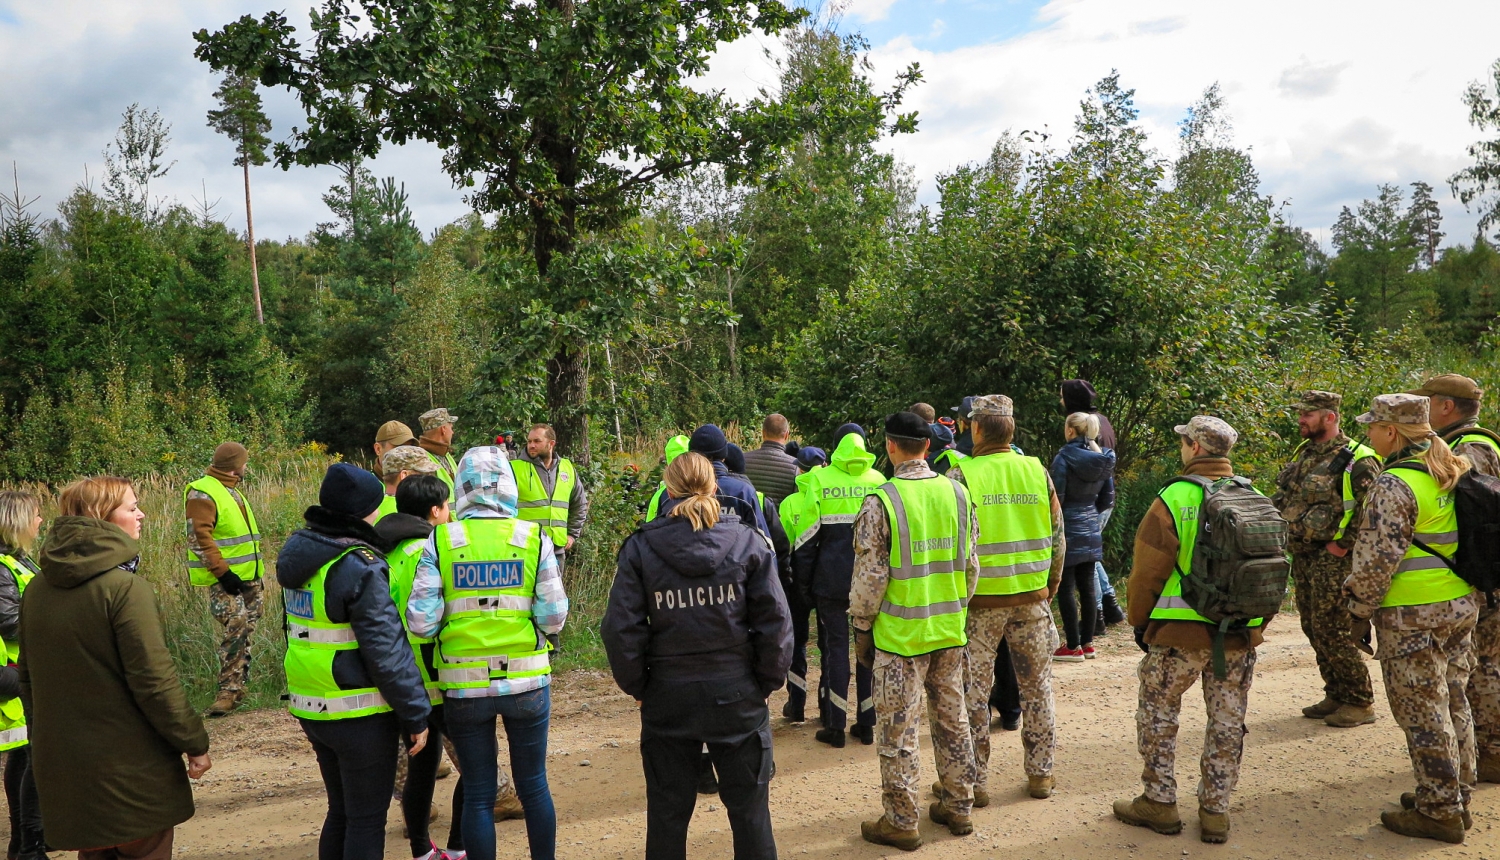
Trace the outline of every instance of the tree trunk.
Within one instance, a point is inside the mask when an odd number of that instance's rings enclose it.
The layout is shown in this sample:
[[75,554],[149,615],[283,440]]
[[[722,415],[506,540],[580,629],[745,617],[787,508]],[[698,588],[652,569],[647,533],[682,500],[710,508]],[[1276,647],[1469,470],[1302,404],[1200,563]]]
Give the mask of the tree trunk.
[[253,229],[253,217],[251,205],[251,196],[249,172],[249,162],[248,157],[243,165],[247,222],[247,240],[250,264],[252,271],[252,288],[257,321],[260,325],[264,325],[264,319],[260,287],[258,279],[258,268],[256,254],[256,246]]
[[588,341],[576,337],[565,340],[547,362],[547,398],[559,450],[581,465],[587,464],[590,458],[588,417],[587,410],[588,374]]

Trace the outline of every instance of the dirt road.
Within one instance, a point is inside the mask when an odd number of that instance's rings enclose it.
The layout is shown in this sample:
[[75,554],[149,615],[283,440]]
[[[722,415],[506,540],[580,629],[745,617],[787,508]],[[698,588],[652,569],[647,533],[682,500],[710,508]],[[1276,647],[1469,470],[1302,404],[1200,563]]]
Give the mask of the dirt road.
[[[1500,857],[1500,786],[1483,786],[1476,794],[1468,845],[1454,846],[1396,836],[1380,828],[1377,815],[1413,786],[1402,735],[1390,718],[1379,688],[1376,725],[1343,731],[1300,717],[1300,707],[1322,697],[1312,654],[1289,618],[1281,620],[1262,649],[1251,702],[1245,764],[1232,809],[1233,833],[1228,846],[1207,846],[1197,839],[1195,791],[1204,717],[1196,690],[1185,703],[1178,769],[1186,829],[1171,838],[1117,823],[1110,814],[1111,800],[1139,792],[1134,732],[1136,648],[1120,634],[1112,634],[1095,662],[1056,665],[1060,739],[1057,795],[1045,802],[1025,797],[1018,735],[997,731],[991,782],[994,804],[975,813],[976,833],[959,839],[925,820],[921,828],[928,843],[916,856],[1034,858],[1167,857],[1208,856],[1255,858],[1406,858],[1422,855]],[[325,800],[309,748],[293,721],[279,713],[257,712],[213,723],[215,767],[198,789],[198,816],[178,830],[177,853],[182,857],[313,858]],[[638,725],[634,704],[615,689],[605,674],[573,673],[556,684],[549,775],[559,817],[560,858],[639,858],[644,848],[644,792],[637,747]],[[796,728],[775,717],[778,774],[772,785],[772,805],[781,856],[872,858],[902,853],[860,842],[858,822],[881,811],[875,748],[855,745],[836,751],[813,742],[814,722]],[[717,797],[702,797],[692,826],[690,857],[730,857],[728,825]],[[525,856],[524,824],[516,820],[498,825],[501,857]],[[392,806],[386,857],[406,858],[398,810]],[[446,810],[453,779],[439,782],[439,806]],[[439,841],[447,835],[447,812],[433,828]],[[924,736],[924,773],[932,772]]]

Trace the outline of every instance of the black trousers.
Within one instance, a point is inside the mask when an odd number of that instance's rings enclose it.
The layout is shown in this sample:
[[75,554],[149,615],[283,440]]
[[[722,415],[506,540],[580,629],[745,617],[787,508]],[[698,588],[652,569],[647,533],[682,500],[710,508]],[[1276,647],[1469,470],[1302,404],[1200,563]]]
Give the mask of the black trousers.
[[[406,786],[402,795],[402,812],[413,857],[420,857],[428,852],[432,844],[429,831],[432,799],[435,792],[436,775],[442,759],[444,726],[442,704],[433,706],[429,721],[429,736],[423,750],[410,758]],[[456,788],[452,824],[448,848],[462,849],[462,837],[458,834],[462,823],[461,788]],[[403,738],[398,755],[405,755],[406,744]]]
[[325,786],[329,809],[318,843],[318,860],[383,860],[387,812],[394,787],[399,727],[395,714],[388,712],[355,718],[323,721],[298,718],[313,747]]
[[[820,596],[817,600],[818,614],[823,633],[821,653],[822,673],[827,682],[825,698],[819,705],[825,728],[846,730],[848,722],[848,699],[851,669],[850,650],[851,632],[848,615],[849,604],[847,599],[824,598]],[[875,717],[873,702],[873,674],[871,670],[855,664],[854,675],[857,712],[856,723],[862,726],[875,726]]]
[[1077,649],[1085,645],[1091,645],[1096,624],[1098,611],[1097,582],[1094,561],[1064,567],[1059,591],[1058,602],[1063,622],[1066,644],[1069,649]]
[[997,649],[994,673],[994,683],[988,703],[999,715],[1003,719],[1015,721],[1021,717],[1021,702],[1017,678],[1006,639],[1002,638]]
[[739,679],[704,681],[652,680],[643,696],[641,750],[647,793],[646,860],[686,860],[687,834],[695,806],[702,747],[706,744],[719,780],[719,793],[732,829],[735,860],[773,860],[777,857],[768,802],[773,753],[767,704],[754,680],[748,676]]
[[807,652],[810,630],[809,619],[813,608],[806,604],[801,597],[797,596],[794,589],[787,589],[786,594],[792,616],[793,638],[793,649],[792,660],[789,670],[787,687],[789,704],[792,709],[805,712],[807,697],[806,679],[808,666]]
[[37,856],[44,851],[44,843],[38,795],[31,765],[30,746],[26,745],[7,751],[3,775],[3,786],[9,812],[10,834],[8,856],[26,855]]

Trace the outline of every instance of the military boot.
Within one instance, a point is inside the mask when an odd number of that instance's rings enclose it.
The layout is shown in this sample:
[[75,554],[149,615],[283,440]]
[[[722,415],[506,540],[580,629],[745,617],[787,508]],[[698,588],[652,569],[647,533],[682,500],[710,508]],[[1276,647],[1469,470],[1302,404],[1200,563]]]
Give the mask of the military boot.
[[1055,779],[1051,776],[1028,776],[1028,795],[1035,799],[1049,799],[1055,787]]
[[923,843],[919,830],[902,830],[895,827],[884,815],[879,820],[861,822],[861,836],[865,841],[875,844],[892,846],[904,851],[913,851],[921,847]]
[[[988,806],[991,801],[986,788],[976,785],[973,788],[973,801],[972,806],[975,808],[984,808]],[[945,791],[940,781],[935,781],[931,787],[932,794],[940,800],[944,800],[947,796]]]
[[945,808],[944,801],[940,800],[931,804],[929,808],[929,816],[933,822],[947,826],[951,834],[957,836],[964,836],[973,833],[972,819],[968,814],[961,815]]
[[1500,783],[1500,756],[1486,755],[1482,753],[1478,756],[1477,767],[1477,778],[1478,782]]
[[524,810],[517,794],[511,791],[497,798],[493,808],[493,815],[496,822],[508,820],[520,819],[524,817]]
[[[1416,796],[1415,792],[1405,792],[1400,797],[1400,805],[1405,809],[1412,810],[1416,808]],[[1461,817],[1465,831],[1471,829],[1473,821],[1469,809],[1468,803],[1465,803]]]
[[1183,824],[1179,815],[1176,804],[1159,803],[1142,795],[1130,800],[1119,800],[1114,803],[1113,810],[1116,818],[1125,823],[1137,826],[1148,827],[1158,833],[1166,835],[1176,835],[1182,830]]
[[212,718],[223,717],[236,710],[240,703],[239,695],[230,691],[220,691],[208,711],[208,716]]
[[1212,813],[1200,806],[1198,813],[1200,821],[1200,838],[1202,842],[1212,844],[1222,844],[1228,841],[1230,829],[1230,821],[1227,813]]
[[1350,704],[1341,704],[1338,709],[1325,718],[1325,723],[1331,727],[1346,728],[1361,726],[1375,722],[1376,718],[1373,706],[1361,706]]
[[1325,696],[1323,700],[1317,704],[1302,708],[1303,717],[1313,719],[1324,719],[1339,709],[1341,703],[1329,697]]
[[1381,823],[1389,830],[1397,834],[1419,838],[1429,838],[1453,844],[1463,844],[1465,835],[1462,818],[1458,817],[1442,820],[1432,818],[1415,809],[1403,809],[1397,812],[1381,812]]
[[846,744],[846,735],[844,730],[829,728],[824,728],[815,733],[814,739],[820,743],[824,743],[834,748],[844,748]]

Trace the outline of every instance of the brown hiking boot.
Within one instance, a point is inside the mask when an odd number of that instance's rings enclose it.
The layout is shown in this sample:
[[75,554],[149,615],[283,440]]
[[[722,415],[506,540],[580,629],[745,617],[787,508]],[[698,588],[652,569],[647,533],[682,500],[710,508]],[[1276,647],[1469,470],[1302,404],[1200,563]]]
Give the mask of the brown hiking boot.
[[1477,778],[1478,782],[1500,783],[1500,757],[1486,755],[1482,753],[1478,756],[1477,767]]
[[443,779],[451,775],[453,769],[451,764],[447,761],[446,757],[440,759],[440,762],[435,775],[435,779]]
[[[986,789],[977,785],[973,789],[973,801],[972,806],[975,808],[984,808],[989,805],[990,799]],[[947,795],[944,790],[940,781],[935,781],[932,785],[930,790],[934,796],[941,800],[945,799]]]
[[493,808],[494,820],[498,822],[508,820],[524,818],[524,810],[517,794],[511,792],[498,797]]
[[942,800],[931,804],[929,808],[929,816],[933,822],[947,826],[951,834],[955,836],[963,836],[971,834],[974,830],[970,815],[961,815],[946,809]]
[[216,718],[223,717],[234,711],[241,704],[238,694],[228,691],[220,691],[207,713],[210,718]]
[[1166,835],[1176,835],[1182,830],[1183,824],[1179,815],[1176,804],[1167,804],[1154,801],[1142,795],[1133,799],[1115,801],[1113,808],[1116,818],[1122,822],[1136,826],[1148,827],[1158,833]]
[[1317,704],[1302,708],[1303,717],[1313,719],[1323,719],[1338,710],[1341,703],[1329,697],[1325,696],[1323,700]]
[[1464,840],[1464,829],[1462,819],[1458,817],[1442,820],[1431,818],[1415,809],[1403,809],[1397,812],[1381,812],[1381,823],[1389,830],[1397,834],[1419,838],[1429,838],[1453,844],[1462,844]]
[[1049,799],[1055,786],[1055,779],[1051,776],[1028,776],[1028,794],[1035,799]]
[[1212,844],[1223,844],[1228,840],[1230,829],[1230,821],[1227,813],[1211,813],[1200,806],[1198,812],[1200,823],[1200,837],[1202,842]]
[[[1400,805],[1405,809],[1412,810],[1416,808],[1416,796],[1415,792],[1405,792],[1400,797]],[[1465,803],[1461,817],[1465,831],[1472,828],[1472,818],[1467,803]]]
[[1337,710],[1325,718],[1325,723],[1331,727],[1346,728],[1361,726],[1375,722],[1376,718],[1373,706],[1361,706],[1349,704],[1341,704]]
[[921,847],[923,843],[919,830],[901,830],[894,827],[884,815],[879,820],[861,822],[861,835],[864,840],[871,843],[892,846],[904,851],[912,851]]

